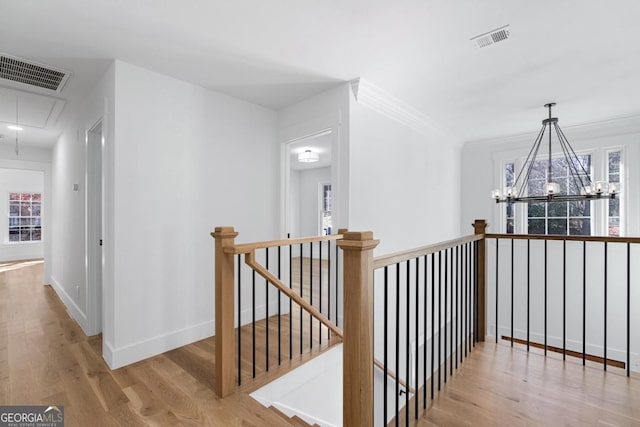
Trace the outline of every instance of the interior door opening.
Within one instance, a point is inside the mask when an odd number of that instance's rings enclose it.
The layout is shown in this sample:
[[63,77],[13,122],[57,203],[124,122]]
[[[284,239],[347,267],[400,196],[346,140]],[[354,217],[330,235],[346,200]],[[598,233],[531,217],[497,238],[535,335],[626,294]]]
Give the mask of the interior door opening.
[[87,133],[86,146],[87,160],[86,193],[86,240],[87,262],[87,302],[89,322],[89,328],[92,335],[102,332],[102,281],[103,259],[102,242],[103,236],[103,204],[102,200],[103,188],[102,157],[103,143],[102,120],[95,125]]

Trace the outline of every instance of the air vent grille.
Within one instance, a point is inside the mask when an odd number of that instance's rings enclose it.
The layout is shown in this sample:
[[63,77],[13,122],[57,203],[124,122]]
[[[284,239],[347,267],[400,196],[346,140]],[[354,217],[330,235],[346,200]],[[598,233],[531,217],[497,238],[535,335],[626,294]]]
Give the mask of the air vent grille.
[[0,53],[0,79],[2,79],[59,92],[68,78],[70,73],[50,67]]
[[509,24],[486,33],[481,34],[471,39],[471,40],[477,47],[482,48],[489,46],[502,41],[507,40],[510,36],[510,31]]

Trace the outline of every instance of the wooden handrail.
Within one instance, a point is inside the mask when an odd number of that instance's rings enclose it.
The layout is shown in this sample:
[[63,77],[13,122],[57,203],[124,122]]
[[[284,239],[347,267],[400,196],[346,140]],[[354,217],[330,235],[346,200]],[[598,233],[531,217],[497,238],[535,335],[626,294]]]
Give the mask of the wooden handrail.
[[374,258],[373,267],[376,269],[410,260],[418,257],[431,254],[463,244],[480,240],[485,237],[482,235],[469,235],[464,237],[443,242],[394,253]]
[[245,253],[245,263],[282,292],[323,324],[342,339],[343,337],[343,331],[335,325],[325,316],[319,311],[282,282],[275,276],[255,260],[255,252],[253,251]]
[[246,254],[254,251],[258,249],[262,249],[271,247],[286,246],[306,243],[315,242],[319,242],[335,240],[339,240],[343,238],[343,234],[333,234],[335,235],[321,236],[316,236],[300,238],[278,240],[259,242],[240,244],[225,248],[224,252],[228,254]]
[[640,243],[640,237],[626,237],[604,236],[576,236],[554,235],[543,235],[521,234],[506,234],[488,233],[483,236],[486,238],[509,239],[534,240],[547,240],[570,241],[604,242],[617,243]]
[[[413,387],[407,386],[406,382],[400,378],[399,379],[393,370],[387,369],[386,374],[399,384],[403,386],[408,392],[415,394],[415,390]],[[378,368],[384,372],[385,371],[384,364],[379,360],[375,358],[374,359],[374,365]]]

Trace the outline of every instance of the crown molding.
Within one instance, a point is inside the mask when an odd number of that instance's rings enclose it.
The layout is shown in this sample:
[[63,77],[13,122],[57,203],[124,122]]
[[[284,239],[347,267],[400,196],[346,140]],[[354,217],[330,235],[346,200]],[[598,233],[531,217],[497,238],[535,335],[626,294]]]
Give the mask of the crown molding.
[[381,114],[423,135],[429,137],[437,136],[462,146],[462,141],[458,139],[450,132],[436,124],[433,120],[415,108],[393,96],[365,79],[361,78],[357,78],[349,82],[354,98],[356,102]]
[[[640,114],[633,114],[592,122],[562,127],[563,132],[566,134],[570,141],[575,140],[586,140],[607,137],[640,133]],[[485,149],[488,147],[496,147],[508,145],[515,149],[519,145],[525,143],[530,145],[539,132],[529,132],[520,134],[510,135],[465,142],[465,147],[472,149]]]

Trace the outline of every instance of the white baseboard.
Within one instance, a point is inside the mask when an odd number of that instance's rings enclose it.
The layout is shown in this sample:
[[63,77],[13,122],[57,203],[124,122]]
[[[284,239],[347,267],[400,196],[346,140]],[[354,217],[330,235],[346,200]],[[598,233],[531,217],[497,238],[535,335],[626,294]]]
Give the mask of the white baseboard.
[[66,307],[68,313],[80,326],[84,333],[88,335],[88,320],[86,315],[80,308],[76,303],[67,293],[61,284],[52,276],[50,281],[53,288],[56,293]]
[[103,357],[111,369],[116,369],[174,349],[191,343],[200,340],[213,336],[214,332],[214,321],[212,320],[145,340],[136,343],[114,348],[110,342],[103,346]]

